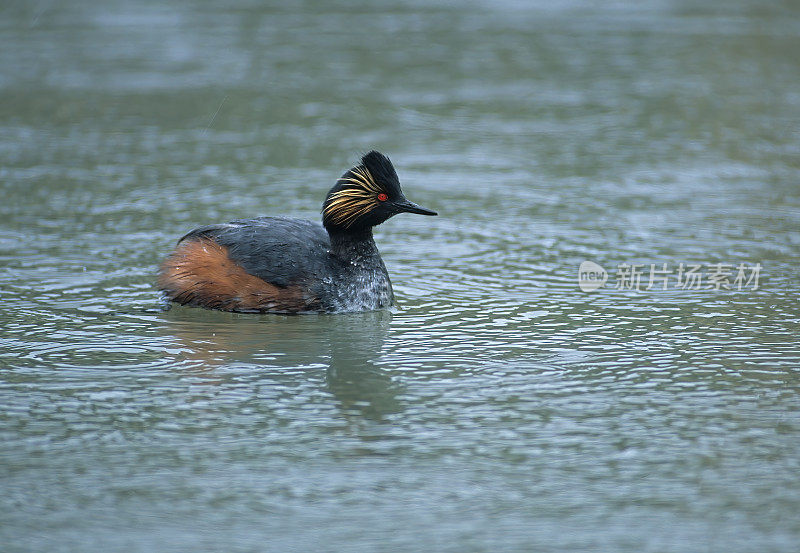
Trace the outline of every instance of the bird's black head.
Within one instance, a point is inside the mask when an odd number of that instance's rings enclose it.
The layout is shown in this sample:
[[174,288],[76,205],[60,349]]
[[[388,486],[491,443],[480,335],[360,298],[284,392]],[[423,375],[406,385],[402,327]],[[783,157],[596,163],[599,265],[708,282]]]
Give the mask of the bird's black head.
[[359,231],[380,224],[397,213],[405,212],[437,216],[436,212],[423,208],[409,201],[404,197],[396,172],[389,158],[378,152],[373,150],[362,157],[360,164],[348,170],[328,193],[322,209],[323,223],[327,229]]

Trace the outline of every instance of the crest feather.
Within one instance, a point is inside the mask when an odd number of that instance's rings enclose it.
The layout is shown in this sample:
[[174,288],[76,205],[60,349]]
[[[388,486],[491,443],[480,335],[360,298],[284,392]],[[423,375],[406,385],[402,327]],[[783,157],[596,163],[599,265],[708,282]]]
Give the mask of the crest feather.
[[393,166],[389,158],[378,152],[373,150],[363,156],[360,164],[347,171],[338,181],[327,197],[322,211],[324,224],[349,228],[353,223],[379,206],[380,202],[377,197],[382,193],[392,197],[400,194],[399,181]]

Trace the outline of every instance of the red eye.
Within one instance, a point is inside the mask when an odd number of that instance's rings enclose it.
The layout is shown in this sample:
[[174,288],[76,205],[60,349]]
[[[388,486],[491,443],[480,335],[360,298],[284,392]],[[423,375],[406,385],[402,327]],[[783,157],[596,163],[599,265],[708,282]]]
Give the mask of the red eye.
[[377,197],[381,202],[385,201],[388,199],[388,195],[384,193],[379,193]]

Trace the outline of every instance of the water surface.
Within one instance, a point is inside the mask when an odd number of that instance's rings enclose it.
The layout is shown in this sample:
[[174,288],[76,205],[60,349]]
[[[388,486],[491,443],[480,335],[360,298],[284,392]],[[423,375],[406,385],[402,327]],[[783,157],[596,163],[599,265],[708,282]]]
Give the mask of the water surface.
[[[524,2],[313,2],[291,5],[137,2],[16,3],[0,7],[0,418],[0,543],[3,551],[659,551],[795,551],[800,540],[800,321],[798,265],[800,258],[800,14],[792,3],[652,1],[634,3],[551,2],[536,8]],[[241,315],[185,308],[164,309],[153,286],[156,266],[181,234],[198,225],[272,213],[317,219],[324,193],[360,153],[376,147],[393,158],[409,199],[439,211],[439,218],[397,216],[375,232],[400,304],[393,312],[313,316]],[[620,264],[762,265],[758,288],[616,290]],[[587,259],[611,272],[607,286],[589,294],[578,289],[577,269]]]

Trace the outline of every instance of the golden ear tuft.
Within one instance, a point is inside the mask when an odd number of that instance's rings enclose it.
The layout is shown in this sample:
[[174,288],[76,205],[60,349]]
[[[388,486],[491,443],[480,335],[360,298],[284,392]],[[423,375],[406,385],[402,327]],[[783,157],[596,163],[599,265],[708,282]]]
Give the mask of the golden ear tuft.
[[385,194],[384,190],[375,181],[368,169],[363,166],[358,166],[351,169],[346,176],[341,178],[339,182],[347,186],[330,195],[323,210],[323,217],[337,225],[349,227],[360,217],[371,211],[379,205],[377,198],[379,194]]

